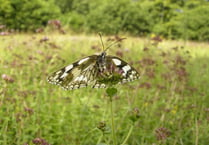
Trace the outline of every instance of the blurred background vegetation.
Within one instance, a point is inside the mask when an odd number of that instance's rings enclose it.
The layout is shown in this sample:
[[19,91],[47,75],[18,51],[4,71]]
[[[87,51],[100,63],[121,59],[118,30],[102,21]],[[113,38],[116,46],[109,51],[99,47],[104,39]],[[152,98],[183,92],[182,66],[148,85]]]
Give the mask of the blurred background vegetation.
[[152,33],[171,39],[178,39],[204,41],[209,40],[209,1],[207,0],[104,0],[100,1],[90,0],[31,0],[0,0],[0,26],[7,26],[3,28],[8,30],[28,32],[29,31],[34,31],[41,28],[45,28],[47,25],[49,20],[59,20],[65,30],[70,30],[74,32],[84,32],[89,33],[100,32],[113,35],[120,33],[130,34],[136,36],[146,36]]

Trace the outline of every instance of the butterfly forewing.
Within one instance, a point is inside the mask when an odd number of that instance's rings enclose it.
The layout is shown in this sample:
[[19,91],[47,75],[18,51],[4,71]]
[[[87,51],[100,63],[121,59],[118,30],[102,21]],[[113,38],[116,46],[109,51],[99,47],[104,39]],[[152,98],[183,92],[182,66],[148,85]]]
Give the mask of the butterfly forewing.
[[89,56],[82,59],[61,69],[60,70],[53,73],[48,77],[48,82],[52,83],[53,84],[60,85],[62,88],[71,90],[74,89],[75,89],[88,86],[90,84],[94,83],[95,79],[94,78],[96,75],[95,68],[94,64],[95,65],[97,59],[97,55],[91,55],[93,56]]

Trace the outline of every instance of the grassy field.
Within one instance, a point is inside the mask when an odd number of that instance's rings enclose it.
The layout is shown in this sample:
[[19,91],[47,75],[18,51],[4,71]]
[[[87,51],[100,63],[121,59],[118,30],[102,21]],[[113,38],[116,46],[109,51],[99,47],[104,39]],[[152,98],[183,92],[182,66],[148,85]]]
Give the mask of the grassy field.
[[[47,76],[54,71],[83,57],[101,52],[101,46],[99,36],[77,36],[50,34],[48,35],[32,34],[28,35],[24,34],[15,34],[17,35],[0,36],[0,76],[0,145],[31,145],[35,144],[44,145],[109,145],[113,144],[113,140],[112,133],[110,103],[104,89],[95,89],[87,88],[71,91],[66,91],[57,86],[50,84],[46,81]],[[134,66],[141,74],[141,79],[130,83],[116,86],[118,93],[113,99],[113,106],[116,136],[117,144],[136,145],[207,145],[209,140],[209,45],[204,43],[169,41],[164,40],[161,42],[145,39],[127,37],[120,45],[112,46],[108,52],[110,54],[119,56]],[[108,37],[104,37],[105,44],[109,43]]]

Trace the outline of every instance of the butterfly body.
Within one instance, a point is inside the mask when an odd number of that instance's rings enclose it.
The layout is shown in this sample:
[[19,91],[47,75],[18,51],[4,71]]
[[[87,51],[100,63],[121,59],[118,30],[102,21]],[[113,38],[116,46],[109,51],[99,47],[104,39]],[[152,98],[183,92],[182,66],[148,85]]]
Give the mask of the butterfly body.
[[106,68],[106,52],[102,52],[101,54],[97,56],[96,64],[98,68],[99,73],[100,72],[103,72]]
[[70,90],[76,89],[89,86],[92,86],[92,88],[104,88],[110,85],[118,84],[127,82],[139,79],[139,73],[125,61],[115,56],[108,55],[107,56],[105,51],[98,55],[92,55],[81,59],[55,72],[51,74],[48,78],[48,82],[58,85],[65,89]]

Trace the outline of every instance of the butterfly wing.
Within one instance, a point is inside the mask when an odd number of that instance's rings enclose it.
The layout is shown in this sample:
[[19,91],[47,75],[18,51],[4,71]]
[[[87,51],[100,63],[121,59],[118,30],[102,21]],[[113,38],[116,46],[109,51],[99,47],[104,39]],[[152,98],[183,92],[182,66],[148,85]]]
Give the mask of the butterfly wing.
[[77,89],[83,87],[85,87],[91,84],[95,84],[95,78],[97,74],[95,67],[95,64],[97,60],[97,55],[93,55],[84,58],[69,65],[51,74],[48,78],[48,82],[54,84],[59,85],[63,88],[67,90]]
[[107,57],[106,55],[106,71],[101,73],[97,71],[97,80],[93,86],[93,88],[103,88],[107,86],[109,84],[117,84],[124,83],[128,82],[133,81],[140,78],[140,76],[136,69],[134,68],[126,62],[118,57],[114,56],[112,56],[108,55]]
[[100,63],[100,61],[98,61],[101,56],[96,55],[92,55],[84,58],[69,65],[51,74],[48,78],[48,82],[58,85],[67,90],[71,90],[81,88],[90,85],[94,88],[104,88],[109,85],[111,85],[123,83],[133,81],[137,79],[139,79],[139,73],[131,66],[128,63],[121,59],[115,56],[106,56],[105,61],[105,69],[100,70],[98,63]]

